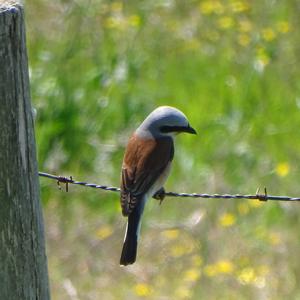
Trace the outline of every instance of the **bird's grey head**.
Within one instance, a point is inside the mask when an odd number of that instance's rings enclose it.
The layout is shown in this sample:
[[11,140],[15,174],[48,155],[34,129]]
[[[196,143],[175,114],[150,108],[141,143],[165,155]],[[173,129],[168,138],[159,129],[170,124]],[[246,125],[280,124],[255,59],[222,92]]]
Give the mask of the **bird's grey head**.
[[187,133],[196,134],[196,131],[191,127],[187,118],[181,111],[175,108],[168,106],[160,106],[150,113],[147,117],[138,128],[136,131],[136,134],[142,137],[158,137],[169,136],[173,137],[177,133],[185,132]]

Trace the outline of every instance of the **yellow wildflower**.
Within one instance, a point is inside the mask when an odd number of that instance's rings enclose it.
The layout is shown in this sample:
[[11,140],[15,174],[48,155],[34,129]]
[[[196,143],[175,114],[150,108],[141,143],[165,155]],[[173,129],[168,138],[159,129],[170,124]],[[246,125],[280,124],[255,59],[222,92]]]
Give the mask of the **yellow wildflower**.
[[270,57],[266,54],[262,54],[258,59],[260,63],[264,66],[268,65],[270,62]]
[[150,296],[153,292],[153,291],[150,285],[149,285],[145,283],[139,283],[134,286],[134,291],[137,296],[144,297]]
[[227,260],[221,260],[213,264],[207,265],[203,270],[205,274],[209,277],[211,277],[215,276],[219,274],[229,274],[233,272],[234,270],[234,266],[231,261]]
[[218,262],[217,261],[216,268],[217,272],[220,273],[229,274],[233,272],[234,268],[233,264],[230,261],[226,260],[222,260]]
[[234,13],[239,13],[249,10],[249,4],[243,1],[233,1],[231,4],[231,8]]
[[225,213],[219,218],[219,222],[221,226],[225,227],[229,227],[235,224],[236,220],[236,218],[233,214],[229,213]]
[[184,273],[184,277],[185,281],[189,281],[192,282],[196,281],[200,278],[201,274],[200,270],[196,268],[193,268],[188,270]]
[[245,46],[249,45],[249,44],[251,40],[249,36],[250,35],[244,34],[240,34],[238,37],[238,42],[240,45],[245,47]]
[[213,12],[213,2],[211,1],[203,1],[199,6],[200,12],[203,14],[212,14]]
[[263,205],[263,201],[257,200],[251,200],[250,199],[249,204],[252,208],[258,208],[262,206]]
[[263,71],[265,66],[269,64],[270,60],[270,58],[265,49],[266,48],[260,47],[258,47],[256,53],[257,51],[257,54],[255,64],[257,70],[262,71]]
[[177,229],[167,229],[169,230],[164,230],[162,233],[162,235],[166,238],[170,240],[177,239],[179,235],[179,230]]
[[290,31],[290,26],[288,22],[286,21],[281,21],[276,24],[277,30],[278,32],[282,33],[286,33]]
[[232,27],[233,27],[234,23],[234,21],[231,17],[225,16],[223,17],[221,17],[218,21],[218,26],[223,29],[228,29]]
[[277,163],[276,169],[275,171],[278,176],[280,177],[284,177],[288,175],[290,171],[290,165],[286,162],[282,162],[278,164]]
[[133,27],[139,27],[141,23],[141,19],[140,16],[136,15],[133,15],[129,16],[128,20],[128,24]]
[[208,0],[201,2],[201,3],[199,7],[201,13],[207,15],[215,13],[218,14],[222,14],[224,11],[224,7],[220,1]]
[[253,283],[256,279],[256,277],[254,269],[252,267],[248,267],[243,269],[242,269],[238,276],[238,280],[243,284],[248,284]]
[[269,28],[264,28],[262,31],[262,37],[264,40],[269,42],[274,40],[276,38],[276,34],[274,30],[272,28],[268,27]]
[[123,25],[122,24],[122,20],[120,18],[114,17],[109,17],[105,20],[104,25],[105,27],[111,29],[122,29]]
[[121,2],[113,2],[111,5],[111,10],[115,12],[118,12],[122,10],[123,8],[123,3]]
[[109,225],[103,225],[103,226],[99,228],[96,232],[97,237],[101,240],[103,240],[107,238],[112,235],[113,231],[112,227]]

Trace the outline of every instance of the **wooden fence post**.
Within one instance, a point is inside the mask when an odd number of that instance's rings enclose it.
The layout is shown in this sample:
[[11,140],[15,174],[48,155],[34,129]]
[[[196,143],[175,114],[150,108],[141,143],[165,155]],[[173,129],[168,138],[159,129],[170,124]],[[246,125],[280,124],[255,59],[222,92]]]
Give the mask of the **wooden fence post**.
[[44,231],[41,205],[39,197],[39,185],[32,112],[30,101],[30,95],[24,19],[23,6],[15,1],[3,0],[0,3],[0,144],[0,299],[7,300],[18,300],[37,299],[46,300],[50,299],[48,284],[47,261],[45,251]]

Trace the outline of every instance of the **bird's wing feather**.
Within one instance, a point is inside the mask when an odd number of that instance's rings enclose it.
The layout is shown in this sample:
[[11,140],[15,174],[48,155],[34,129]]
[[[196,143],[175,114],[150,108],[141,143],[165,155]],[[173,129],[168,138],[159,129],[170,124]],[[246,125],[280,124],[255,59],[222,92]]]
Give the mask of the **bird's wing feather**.
[[148,191],[165,169],[173,158],[174,150],[172,138],[168,137],[157,139],[142,139],[134,135],[130,139],[124,157],[122,169],[121,188],[121,201],[122,213],[126,216],[130,214],[137,204]]

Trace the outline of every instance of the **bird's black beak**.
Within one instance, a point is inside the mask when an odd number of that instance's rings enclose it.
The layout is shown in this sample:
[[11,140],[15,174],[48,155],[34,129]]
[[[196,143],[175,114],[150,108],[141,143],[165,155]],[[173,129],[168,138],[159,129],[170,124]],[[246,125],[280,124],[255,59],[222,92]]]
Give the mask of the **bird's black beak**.
[[193,134],[197,134],[196,130],[189,125],[188,124],[188,128],[187,126],[183,131],[187,133]]

